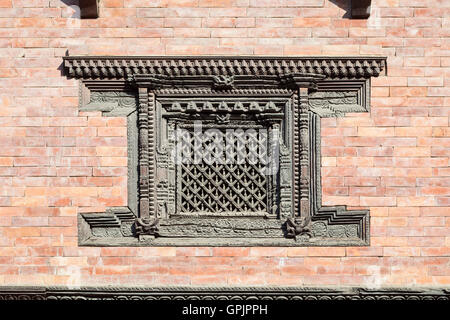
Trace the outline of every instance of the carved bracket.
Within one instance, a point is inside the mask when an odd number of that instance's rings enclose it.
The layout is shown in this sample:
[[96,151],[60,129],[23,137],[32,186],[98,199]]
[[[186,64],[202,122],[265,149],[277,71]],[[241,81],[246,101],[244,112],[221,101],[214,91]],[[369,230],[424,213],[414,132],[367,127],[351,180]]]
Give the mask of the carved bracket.
[[310,237],[312,236],[310,224],[311,223],[311,219],[310,217],[306,217],[296,218],[289,217],[286,221],[287,236],[290,237],[294,238],[296,240],[298,235],[307,235]]
[[137,218],[135,222],[135,226],[136,234],[141,238],[149,237],[153,237],[153,238],[159,235],[158,233],[159,229],[159,219],[155,217],[145,217],[141,218]]

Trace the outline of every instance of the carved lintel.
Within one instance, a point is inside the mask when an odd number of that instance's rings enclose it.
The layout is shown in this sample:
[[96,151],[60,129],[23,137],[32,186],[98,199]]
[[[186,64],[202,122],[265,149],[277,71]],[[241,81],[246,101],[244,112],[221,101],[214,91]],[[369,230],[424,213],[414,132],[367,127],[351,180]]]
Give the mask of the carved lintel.
[[192,99],[189,101],[163,102],[162,106],[167,113],[163,116],[168,118],[173,116],[173,113],[185,114],[189,113],[190,114],[201,113],[205,115],[216,113],[251,114],[257,114],[282,115],[282,110],[286,103],[287,99],[281,99],[277,101],[267,101],[267,99],[260,99],[262,100],[248,98],[248,100],[243,102],[242,99],[238,99],[234,100],[230,99],[223,99],[208,100]]
[[274,88],[285,87],[280,77],[273,75],[260,75],[256,77],[251,75],[235,75],[231,76],[223,75],[211,75],[207,74],[193,75],[179,75],[169,76],[157,74],[152,74],[138,73],[143,71],[138,69],[128,75],[127,79],[130,83],[134,83],[140,86],[144,86],[152,89],[173,88],[210,88],[219,91],[229,91],[238,88]]

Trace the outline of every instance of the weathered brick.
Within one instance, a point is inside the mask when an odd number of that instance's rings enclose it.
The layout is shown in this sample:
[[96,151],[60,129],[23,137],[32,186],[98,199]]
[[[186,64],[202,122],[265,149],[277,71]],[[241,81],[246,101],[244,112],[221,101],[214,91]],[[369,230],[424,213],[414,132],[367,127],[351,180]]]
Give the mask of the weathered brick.
[[249,256],[286,256],[287,252],[286,248],[258,248],[254,247],[256,248],[250,248]]
[[388,128],[378,127],[372,127],[374,128],[368,127],[359,127],[358,130],[358,135],[365,136],[369,136],[373,137],[378,136],[394,136],[394,128],[392,127]]
[[225,248],[213,248],[213,256],[248,256],[250,252],[250,248],[227,248],[223,247]]
[[345,248],[340,248],[336,247],[336,248],[316,247],[309,247],[307,251],[308,256],[317,256],[322,257],[333,256],[338,257],[345,256]]

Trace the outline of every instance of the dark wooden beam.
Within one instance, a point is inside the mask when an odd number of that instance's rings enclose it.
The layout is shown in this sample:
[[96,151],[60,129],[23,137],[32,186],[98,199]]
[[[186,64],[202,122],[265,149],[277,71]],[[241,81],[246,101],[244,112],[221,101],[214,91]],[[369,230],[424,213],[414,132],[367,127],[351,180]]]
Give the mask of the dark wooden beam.
[[80,11],[80,15],[81,19],[93,19],[98,18],[99,14],[99,0],[81,0],[79,1]]
[[371,0],[350,0],[351,4],[351,18],[354,19],[366,19],[370,17]]

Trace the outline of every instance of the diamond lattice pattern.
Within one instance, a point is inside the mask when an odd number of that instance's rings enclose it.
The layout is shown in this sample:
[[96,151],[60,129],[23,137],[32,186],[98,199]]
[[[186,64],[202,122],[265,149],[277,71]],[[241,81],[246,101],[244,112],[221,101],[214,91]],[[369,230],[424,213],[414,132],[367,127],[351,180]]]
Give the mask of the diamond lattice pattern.
[[[198,136],[192,131],[184,130],[179,139],[182,144],[182,150],[191,156],[190,161],[184,161],[178,167],[178,178],[182,180],[179,185],[180,211],[186,213],[267,212],[267,176],[265,172],[267,144],[267,136],[264,131],[254,130],[223,130],[207,131]],[[197,161],[193,161],[195,151],[198,156]]]

